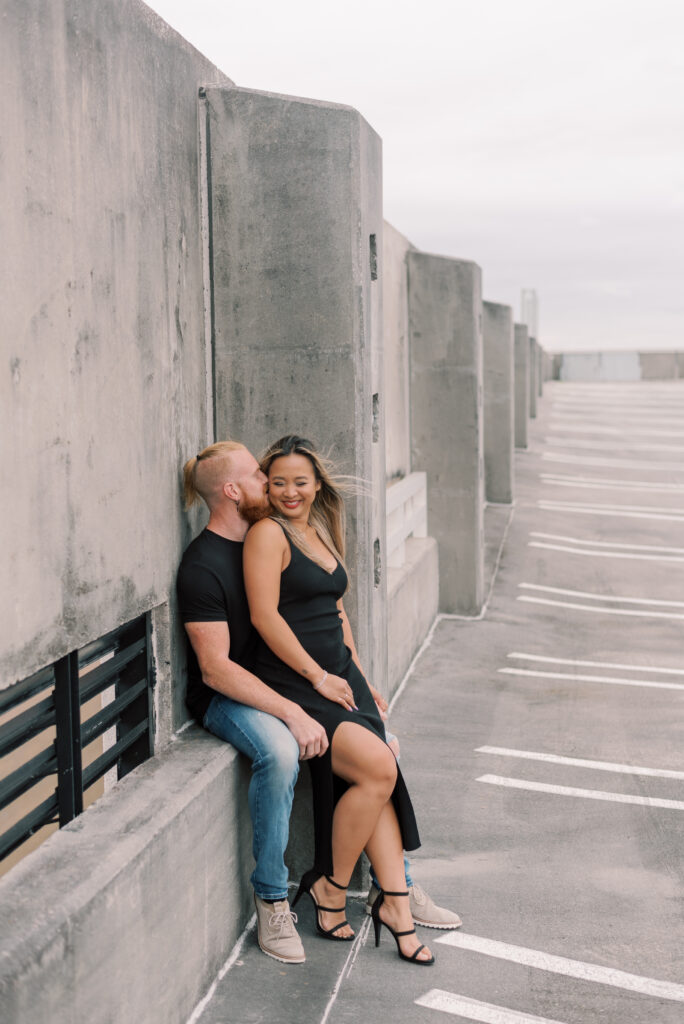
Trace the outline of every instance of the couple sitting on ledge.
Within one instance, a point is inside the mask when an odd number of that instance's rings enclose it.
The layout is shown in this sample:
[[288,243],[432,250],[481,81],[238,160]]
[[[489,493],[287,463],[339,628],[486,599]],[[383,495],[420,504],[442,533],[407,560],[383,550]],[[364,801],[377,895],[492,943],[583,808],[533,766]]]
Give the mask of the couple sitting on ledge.
[[207,526],[186,550],[178,574],[179,609],[189,639],[187,704],[198,723],[245,754],[253,765],[249,796],[256,866],[253,873],[259,945],[264,953],[284,963],[303,963],[305,955],[287,899],[287,871],[284,861],[298,760],[308,760],[312,777],[315,848],[314,867],[304,875],[292,906],[307,892],[314,904],[318,934],[330,940],[349,941],[355,936],[345,917],[346,888],[363,849],[371,861],[372,883],[366,907],[373,919],[377,946],[383,924],[395,938],[400,958],[421,966],[435,963],[429,949],[420,942],[412,924],[453,929],[462,923],[454,912],[438,907],[411,879],[403,851],[418,848],[419,838],[411,802],[395,756],[396,740],[385,732],[386,700],[364,677],[342,600],[348,583],[344,563],[344,509],[340,486],[311,442],[290,434],[272,445],[259,463],[242,444],[226,440],[207,447],[184,465],[184,486],[187,505],[203,498],[211,512]]

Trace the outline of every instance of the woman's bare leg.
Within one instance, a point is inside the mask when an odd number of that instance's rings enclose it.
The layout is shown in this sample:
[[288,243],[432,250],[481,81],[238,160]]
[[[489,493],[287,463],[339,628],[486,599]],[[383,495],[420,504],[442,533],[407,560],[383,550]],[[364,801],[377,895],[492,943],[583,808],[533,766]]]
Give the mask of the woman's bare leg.
[[[343,722],[335,730],[331,747],[333,772],[349,783],[349,787],[337,803],[333,819],[332,845],[333,849],[334,880],[341,884],[348,882],[361,853],[375,829],[381,814],[393,791],[397,775],[396,761],[393,754],[382,740],[364,727],[350,722]],[[321,877],[313,888],[316,901],[323,906],[340,905],[342,894]],[[322,927],[331,928],[340,921],[340,913],[319,915]],[[340,936],[351,935],[353,930],[347,926],[337,931]]]
[[[406,892],[406,882],[401,835],[396,813],[393,805],[390,800],[382,810],[375,829],[365,848],[382,889],[397,892]],[[408,899],[406,896],[398,897],[385,896],[380,912],[381,919],[391,926],[395,931],[408,931],[414,927]],[[410,957],[421,944],[416,935],[408,935],[399,939],[402,952]],[[417,957],[421,960],[427,960],[431,958],[430,950],[426,947]]]

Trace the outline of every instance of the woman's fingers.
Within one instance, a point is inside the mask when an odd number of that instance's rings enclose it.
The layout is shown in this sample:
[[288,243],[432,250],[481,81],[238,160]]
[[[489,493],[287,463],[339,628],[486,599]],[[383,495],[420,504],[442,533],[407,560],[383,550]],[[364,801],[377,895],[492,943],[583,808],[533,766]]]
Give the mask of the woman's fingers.
[[327,677],[323,686],[319,687],[319,692],[328,699],[339,703],[349,710],[358,710],[355,704],[353,692],[347,681],[341,677],[329,674]]

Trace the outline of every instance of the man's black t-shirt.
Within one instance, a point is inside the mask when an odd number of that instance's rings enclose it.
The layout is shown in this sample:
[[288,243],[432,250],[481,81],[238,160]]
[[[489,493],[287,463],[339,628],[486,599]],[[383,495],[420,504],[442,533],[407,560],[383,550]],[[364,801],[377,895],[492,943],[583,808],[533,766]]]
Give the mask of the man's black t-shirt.
[[[181,622],[228,622],[230,637],[230,659],[247,669],[252,671],[257,640],[257,635],[251,623],[244,585],[242,560],[243,543],[226,539],[206,528],[185,550],[178,572],[177,589]],[[198,660],[188,639],[188,682],[186,703],[194,718],[201,724],[210,702],[216,691],[203,683]]]

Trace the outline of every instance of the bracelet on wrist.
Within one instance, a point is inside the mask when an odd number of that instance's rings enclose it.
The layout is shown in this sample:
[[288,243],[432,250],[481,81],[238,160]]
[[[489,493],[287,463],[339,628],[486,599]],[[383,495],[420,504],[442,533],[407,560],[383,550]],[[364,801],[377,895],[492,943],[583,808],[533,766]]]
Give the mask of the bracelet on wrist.
[[322,687],[326,680],[329,674],[327,670],[323,674],[321,680],[317,683],[312,684],[314,689],[314,690],[318,690]]

